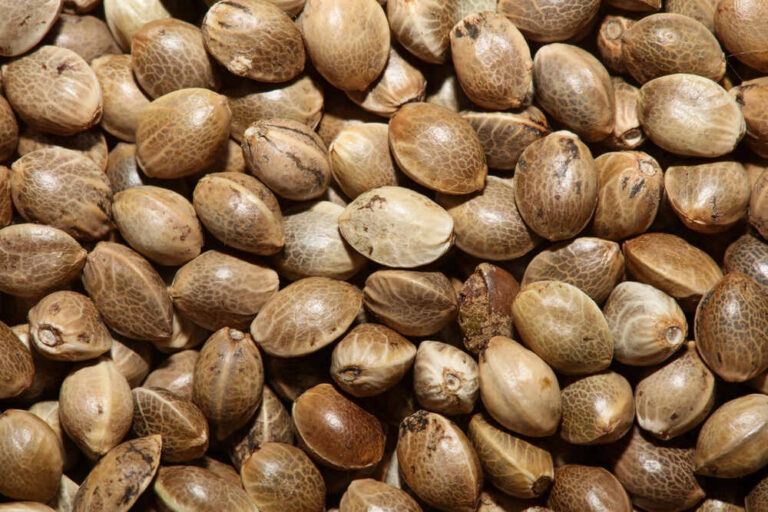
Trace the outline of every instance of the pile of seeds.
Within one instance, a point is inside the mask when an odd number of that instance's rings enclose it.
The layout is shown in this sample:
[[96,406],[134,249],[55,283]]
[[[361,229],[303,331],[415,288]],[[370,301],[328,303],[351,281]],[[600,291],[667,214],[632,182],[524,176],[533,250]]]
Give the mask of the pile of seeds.
[[768,0],[603,0],[0,0],[0,472],[0,512],[424,512],[768,512],[768,56]]

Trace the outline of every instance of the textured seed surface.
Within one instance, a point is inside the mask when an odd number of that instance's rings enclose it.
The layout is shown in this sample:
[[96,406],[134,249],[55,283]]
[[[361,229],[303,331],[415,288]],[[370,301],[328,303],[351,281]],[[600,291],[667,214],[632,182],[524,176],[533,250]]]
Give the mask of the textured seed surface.
[[131,59],[129,55],[105,55],[92,60],[91,65],[99,82],[103,96],[103,114],[101,122],[102,129],[126,142],[136,142],[136,131],[140,111],[151,102],[140,88],[134,77],[131,66]]
[[575,464],[566,464],[556,469],[554,483],[547,501],[547,505],[558,512],[599,512],[603,511],[626,512],[631,512],[633,509],[628,495],[616,477],[601,467],[587,466]]
[[448,512],[470,512],[476,510],[483,481],[483,474],[480,461],[468,438],[453,422],[438,414],[420,410],[404,419],[400,424],[398,432],[397,455],[400,470],[407,485],[422,500],[428,504]]
[[0,353],[4,354],[0,362],[0,398],[4,399],[17,396],[32,385],[36,369],[30,352],[14,332],[5,324],[0,321]]
[[450,31],[454,24],[461,20],[457,15],[458,0],[430,0],[419,2],[412,2],[408,0],[394,0],[386,5],[388,19],[392,33],[396,40],[411,53],[423,61],[437,64],[446,62],[450,49]]
[[63,7],[63,0],[34,0],[30,2],[19,3],[14,0],[4,0],[1,6],[4,15],[0,24],[0,54],[4,57],[11,57],[23,54],[32,48],[41,41],[58,19]]
[[744,274],[752,279],[764,289],[768,284],[768,245],[757,237],[750,234],[745,234],[729,245],[725,253],[724,260],[724,265],[727,272],[738,272]]
[[187,400],[191,400],[192,396],[192,386],[194,369],[199,353],[198,351],[189,349],[171,355],[156,367],[147,377],[143,383],[144,387],[162,388],[175,394],[180,398]]
[[20,156],[41,149],[61,148],[75,151],[95,162],[102,172],[106,167],[108,158],[108,146],[104,133],[96,127],[83,131],[71,136],[61,136],[40,132],[29,127],[25,127],[19,136],[17,150]]
[[121,244],[109,242],[100,242],[88,256],[83,273],[83,284],[107,324],[116,331],[130,338],[151,341],[158,341],[169,337],[172,333],[172,305],[163,280],[151,264],[137,253]]
[[420,405],[428,410],[447,415],[467,414],[472,412],[479,397],[479,385],[478,366],[474,358],[462,350],[446,343],[434,341],[421,341],[413,367],[414,394]]
[[47,40],[54,46],[68,48],[82,57],[89,64],[96,58],[105,55],[121,54],[121,50],[112,36],[105,22],[94,16],[76,15],[67,13],[63,13],[56,24],[47,36]]
[[17,144],[19,140],[19,127],[13,110],[8,102],[4,97],[0,97],[0,161],[5,161],[12,157],[16,149]]
[[333,342],[350,326],[362,305],[362,293],[354,286],[345,282],[322,277],[312,277],[300,280],[282,289],[267,302],[251,325],[251,333],[261,349],[270,355],[280,357],[295,357],[312,353]]
[[612,15],[607,15],[603,19],[598,30],[597,41],[597,49],[601,60],[607,68],[616,73],[627,73],[626,66],[622,57],[623,34],[634,24],[635,20],[624,16]]
[[218,510],[226,510],[234,512],[259,512],[258,508],[249,498],[247,493],[236,484],[206,469],[193,466],[163,466],[159,470],[153,486],[154,494],[159,503],[171,510],[194,510],[200,512],[214,512]]
[[427,103],[414,103],[403,106],[389,123],[389,142],[392,153],[400,169],[416,182],[428,188],[449,194],[467,194],[483,188],[487,171],[483,148],[472,126],[458,115],[443,107]]
[[541,42],[563,41],[579,35],[586,27],[599,10],[600,4],[599,0],[581,0],[569,2],[563,2],[559,0],[500,0],[497,8],[499,13],[505,14],[531,40]]
[[304,69],[305,59],[305,50],[299,30],[289,17],[272,2],[261,0],[238,0],[215,4],[207,13],[202,24],[202,32],[206,48],[215,59],[233,74],[262,82],[283,82],[294,78]]
[[741,107],[747,128],[745,139],[748,147],[762,158],[768,158],[768,117],[763,107],[768,97],[768,81],[766,77],[745,81],[739,86],[733,88],[728,92],[735,97],[737,102]]
[[768,50],[766,50],[768,42],[768,34],[758,28],[768,12],[768,7],[762,1],[726,0],[717,4],[715,11],[714,22],[715,32],[727,50],[745,64],[764,73],[768,72]]
[[112,195],[109,181],[101,168],[89,158],[71,150],[60,148],[50,148],[34,151],[17,160],[12,167],[11,189],[14,203],[17,209],[27,221],[35,221],[58,228],[79,239],[101,239],[112,229],[112,211],[111,207]]
[[640,125],[637,113],[637,106],[640,92],[638,88],[619,77],[611,77],[614,94],[614,124],[612,132],[603,142],[607,147],[617,150],[630,150],[638,148],[645,142],[646,137]]

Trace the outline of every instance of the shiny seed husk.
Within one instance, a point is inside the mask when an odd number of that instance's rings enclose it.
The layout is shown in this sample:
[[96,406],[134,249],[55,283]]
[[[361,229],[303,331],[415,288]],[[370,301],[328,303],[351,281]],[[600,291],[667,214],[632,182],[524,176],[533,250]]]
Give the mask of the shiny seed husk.
[[446,512],[472,512],[476,510],[483,481],[483,474],[480,461],[468,438],[453,422],[438,414],[420,410],[406,418],[400,423],[397,446],[397,454],[400,470],[409,488],[424,502]]
[[110,450],[93,468],[80,486],[74,501],[73,512],[127,512],[151,483],[159,467],[161,448],[164,444],[164,439],[159,435],[152,435],[127,441]]
[[329,468],[345,471],[370,468],[379,463],[384,454],[385,437],[382,426],[377,418],[341,394],[331,384],[319,384],[302,393],[293,404],[292,415],[299,444],[318,463]]
[[462,350],[446,343],[435,341],[421,341],[413,367],[413,378],[414,394],[420,405],[425,409],[445,415],[469,414],[473,411],[480,392],[479,386],[478,365],[474,358]]
[[679,355],[638,382],[635,389],[636,416],[640,427],[661,439],[666,440],[680,436],[699,425],[708,415],[715,403],[715,377],[699,357],[694,342],[688,342],[685,348]]
[[14,214],[14,210],[11,193],[11,170],[7,167],[0,165],[0,229],[11,224]]
[[330,368],[330,374],[339,387],[346,392],[357,397],[375,396],[395,386],[412,366],[417,353],[416,348],[412,343],[395,331],[383,325],[371,323],[356,325],[334,348]]
[[513,303],[513,313],[516,329],[522,341],[555,369],[565,374],[578,375],[594,373],[605,369],[610,365],[613,355],[613,346],[612,335],[604,316],[595,302],[581,290],[572,285],[558,281],[538,281],[523,287]]
[[747,276],[736,272],[731,272],[703,296],[696,311],[694,328],[698,349],[704,361],[719,377],[728,382],[744,382],[758,375],[768,368],[768,319],[762,313],[768,306],[768,297],[757,283]]
[[44,502],[54,497],[59,486],[63,465],[60,442],[55,433],[42,419],[29,412],[16,409],[7,409],[0,416],[0,462],[6,473],[0,481],[0,493],[12,499]]
[[300,449],[287,444],[272,442],[267,442],[256,447],[251,455],[245,460],[241,469],[241,475],[244,489],[261,512],[280,512],[286,510],[298,512],[323,512],[325,508],[326,485],[320,472],[307,455]]
[[542,495],[550,486],[554,477],[554,471],[552,457],[548,452],[508,433],[498,427],[485,415],[478,413],[473,416],[468,427],[468,435],[477,453],[487,477],[495,487],[510,495],[520,498],[534,498]]
[[251,332],[256,343],[269,355],[279,357],[297,357],[315,352],[337,339],[352,324],[362,305],[362,294],[358,288],[346,282],[322,277],[312,277],[297,281],[277,292],[263,307],[251,325]]
[[118,335],[113,335],[112,344],[110,351],[110,356],[128,382],[132,389],[140,385],[141,383],[148,375],[152,365],[153,348],[151,344],[144,342],[129,340]]
[[4,323],[0,321],[0,352],[4,355],[0,360],[0,400],[16,396],[32,386],[36,370],[30,351],[12,330]]
[[768,396],[761,394],[749,394],[726,402],[712,413],[700,430],[696,446],[695,459],[695,469],[697,474],[722,478],[736,478],[748,475],[762,468],[768,461]]
[[759,238],[751,234],[744,234],[727,247],[724,258],[724,265],[727,272],[739,272],[744,274],[751,278],[759,285],[765,289],[768,285],[768,245]]
[[64,471],[68,471],[73,468],[79,462],[80,454],[79,450],[67,435],[63,432],[59,411],[59,405],[58,401],[38,401],[27,410],[42,419],[54,432],[59,440],[60,444]]
[[218,476],[209,470],[193,466],[162,466],[158,471],[153,487],[154,494],[159,505],[165,510],[178,511],[214,512],[218,510],[226,510],[232,512],[259,512],[258,508],[243,489],[225,478]]
[[630,151],[603,153],[595,161],[598,177],[598,199],[592,225],[593,233],[602,238],[616,241],[643,233],[649,229],[656,218],[663,194],[664,176],[661,168],[654,158],[644,152]]
[[768,206],[765,199],[768,198],[768,173],[763,172],[757,180],[752,188],[749,207],[749,222],[758,232],[762,236],[768,235]]
[[26,53],[41,41],[58,19],[63,7],[63,0],[35,0],[31,2],[19,3],[13,0],[7,0],[2,3],[2,7],[4,15],[0,24],[0,55],[4,57],[12,57]]
[[120,443],[130,429],[133,417],[133,403],[130,386],[113,361],[105,357],[84,363],[74,368],[64,380],[61,386],[59,401],[61,423],[64,430],[86,456],[94,460],[102,456]]
[[380,270],[370,275],[366,281],[363,292],[365,306],[385,324],[406,336],[426,336],[436,333],[455,319],[458,311],[458,304],[456,294],[450,282],[444,274],[437,272],[427,272],[400,270]]
[[103,4],[106,21],[113,36],[122,49],[126,51],[130,50],[132,37],[143,25],[154,20],[173,17],[165,5],[171,3],[160,0],[104,0]]
[[352,481],[341,498],[339,512],[356,512],[364,510],[377,510],[407,512],[421,512],[421,506],[407,493],[400,489],[371,478],[363,478]]
[[725,0],[716,5],[714,20],[715,32],[727,51],[749,66],[764,73],[768,73],[768,52],[765,47],[768,40],[765,31],[760,30],[761,24],[768,12],[768,6],[761,2]]
[[192,401],[199,407],[211,424],[214,436],[218,440],[222,440],[247,422],[255,412],[261,402],[264,382],[264,371],[261,356],[249,334],[233,329],[225,327],[215,332],[205,343],[202,348],[194,369]]
[[615,476],[601,467],[587,466],[576,464],[567,464],[555,469],[555,479],[547,502],[547,506],[558,512],[600,512],[604,511],[619,512],[633,512],[629,496]]
[[112,329],[131,339],[154,341],[161,341],[169,338],[173,332],[173,311],[171,299],[160,276],[150,263],[140,255],[124,245],[111,242],[100,242],[88,255],[83,274],[83,285],[105,321]]
[[497,335],[489,341],[479,356],[480,391],[483,404],[490,415],[507,429],[520,434],[533,437],[544,437],[554,435],[561,420],[561,402],[560,389],[557,378],[551,368],[538,356],[510,338]]
[[500,0],[497,8],[498,12],[504,14],[510,18],[526,37],[533,41],[540,42],[562,41],[581,36],[591,21],[597,14],[600,7],[600,0],[578,0],[563,4],[557,0]]
[[600,25],[597,37],[597,47],[598,53],[603,63],[612,71],[616,73],[626,73],[627,71],[622,56],[622,36],[636,21],[625,16],[613,15],[606,15]]
[[196,324],[208,330],[214,331],[227,326],[243,330],[247,329],[258,313],[278,290],[279,277],[273,269],[236,256],[210,249],[183,266],[178,270],[168,291],[176,308],[184,315]]
[[186,400],[191,400],[194,374],[194,368],[199,355],[198,351],[189,349],[173,354],[166,359],[151,372],[143,382],[143,387],[153,387],[165,389]]
[[[425,196],[407,188],[390,186],[386,186],[370,190],[362,194],[350,203],[339,218],[339,229],[345,240],[356,250],[368,258],[383,265],[391,267],[412,268],[432,263],[449,250],[454,242],[453,221],[449,214],[440,206]],[[415,218],[421,219],[417,225],[411,221]]]
[[459,19],[456,20],[457,0],[441,1],[433,0],[421,2],[412,2],[408,0],[393,0],[386,3],[387,16],[392,34],[397,41],[413,55],[426,62],[437,64],[443,63],[447,60],[450,48],[450,30]]
[[735,97],[741,108],[747,127],[745,140],[749,148],[761,158],[768,158],[768,121],[763,106],[768,99],[768,79],[763,77],[745,81],[738,86],[731,89],[730,94]]
[[614,345],[614,356],[620,363],[636,366],[644,366],[660,363],[668,358],[682,346],[686,339],[688,327],[684,312],[673,298],[652,286],[634,281],[627,281],[617,285],[607,300],[603,311],[612,334]]

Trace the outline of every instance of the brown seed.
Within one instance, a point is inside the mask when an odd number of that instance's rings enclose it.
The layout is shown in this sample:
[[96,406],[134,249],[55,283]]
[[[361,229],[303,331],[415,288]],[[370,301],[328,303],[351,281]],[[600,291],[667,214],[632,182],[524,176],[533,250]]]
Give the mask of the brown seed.
[[82,57],[89,64],[95,59],[104,55],[120,54],[121,50],[112,36],[106,23],[95,16],[82,16],[65,13],[61,15],[57,23],[48,35],[47,39],[51,45],[70,49]]
[[533,63],[529,49],[524,37],[507,16],[489,12],[478,12],[470,14],[457,23],[450,32],[451,48],[451,55],[458,79],[465,93],[472,102],[486,109],[503,110],[522,107],[532,85],[532,77]]
[[128,382],[132,389],[139,386],[149,373],[152,365],[153,346],[149,343],[131,340],[115,335],[112,340],[112,344],[109,355]]
[[598,53],[602,61],[607,68],[616,73],[622,74],[627,72],[622,56],[622,49],[623,43],[622,38],[624,34],[636,21],[624,16],[608,15],[603,18],[599,28],[597,40],[597,47]]
[[733,88],[729,91],[739,104],[746,123],[747,131],[745,138],[747,144],[750,149],[762,158],[768,158],[768,117],[765,111],[765,106],[768,101],[768,76],[751,80],[745,81],[739,86]]
[[723,77],[726,67],[725,57],[716,38],[703,24],[687,16],[670,13],[662,13],[648,16],[636,21],[622,36],[622,57],[627,70],[641,84],[658,77],[675,73],[688,73],[698,75],[718,81]]
[[110,350],[112,343],[112,338],[95,305],[90,298],[79,293],[68,291],[58,291],[46,296],[29,311],[29,328],[30,336],[35,348],[47,358],[63,361],[81,361],[95,358]]
[[468,438],[453,422],[438,414],[421,410],[404,419],[400,424],[397,445],[397,455],[401,472],[409,488],[424,502],[446,512],[471,512],[476,510],[483,481],[483,474],[481,464]]
[[14,212],[11,191],[11,170],[7,167],[0,165],[0,228],[10,225],[13,219]]
[[131,59],[129,55],[107,55],[94,59],[91,64],[100,84],[103,95],[103,113],[101,125],[107,132],[123,140],[130,142],[135,142],[139,115],[142,109],[150,104],[150,101],[135,80],[131,66]]
[[106,138],[103,133],[97,126],[70,136],[61,136],[48,134],[26,127],[19,136],[17,151],[21,157],[39,149],[61,148],[72,150],[79,153],[93,161],[103,172],[106,168],[108,159],[108,148]]
[[100,241],[89,255],[83,273],[83,285],[107,324],[114,330],[128,338],[151,341],[159,341],[170,337],[173,329],[172,319],[173,315],[171,300],[166,290],[163,280],[154,268],[136,252],[121,244]]
[[[452,218],[443,208],[423,195],[403,187],[386,186],[370,190],[362,194],[350,203],[339,218],[339,229],[345,240],[356,250],[370,259],[385,266],[410,268],[422,266],[433,262],[448,251],[453,244],[454,239]],[[412,219],[419,219],[419,223],[414,224]]]
[[161,447],[165,448],[164,440],[157,434],[128,441],[117,446],[108,452],[93,468],[80,486],[74,501],[73,512],[95,511],[125,512],[129,510],[152,481],[159,467]]
[[569,443],[581,445],[609,444],[623,437],[633,425],[635,409],[631,384],[621,375],[610,370],[580,378],[562,388],[562,421],[560,429],[560,437]]
[[161,0],[104,0],[104,12],[106,21],[113,36],[123,50],[130,51],[132,37],[143,25],[156,19],[171,18],[172,16],[165,4],[172,4]]
[[277,273],[269,267],[250,262],[241,258],[210,249],[182,267],[177,271],[169,292],[176,308],[193,322],[207,330],[216,330],[227,326],[237,329],[247,329],[250,324],[264,305],[278,291],[279,279]]
[[459,83],[452,66],[432,66],[427,76],[428,78],[426,102],[442,106],[457,113],[464,108],[469,108],[471,103],[464,93]]
[[768,396],[761,394],[749,394],[729,401],[714,411],[701,428],[696,445],[695,460],[695,469],[697,474],[722,478],[736,478],[748,475],[762,468],[768,461],[768,444],[765,440],[768,436]]
[[261,402],[264,379],[264,373],[261,355],[248,334],[225,327],[213,333],[203,346],[195,366],[193,381],[193,401],[205,415],[212,425],[217,440],[222,440],[247,422],[255,412]]
[[631,496],[634,505],[645,510],[687,510],[699,503],[706,495],[694,476],[694,448],[690,443],[682,442],[662,443],[651,438],[636,426],[630,435],[608,449],[611,469],[619,481]]
[[599,0],[581,0],[564,3],[558,0],[527,0],[523,1],[507,0],[501,0],[498,5],[498,12],[507,15],[528,39],[539,42],[563,41],[574,37],[583,36],[584,31],[598,12],[600,5]]
[[249,422],[240,430],[234,433],[230,439],[231,443],[229,449],[230,458],[236,467],[240,468],[250,455],[267,443],[284,443],[290,445],[294,444],[293,421],[289,413],[278,397],[265,385],[263,389],[262,402],[257,412]]
[[402,184],[404,181],[401,174],[396,170],[388,145],[388,125],[379,123],[362,123],[342,128],[329,146],[329,156],[333,178],[345,194],[352,199],[369,190],[382,186]]
[[208,11],[202,23],[202,33],[206,48],[213,57],[233,74],[262,82],[284,82],[292,79],[303,71],[305,62],[305,50],[298,27],[292,21],[289,16],[271,2],[262,0],[238,0],[230,3],[216,3]]
[[762,22],[768,14],[768,5],[758,1],[745,1],[725,0],[717,4],[714,20],[716,34],[727,50],[741,61],[751,67],[764,73],[768,72],[768,35],[765,31],[760,29]]
[[175,91],[154,100],[140,112],[136,128],[137,160],[145,174],[150,177],[167,179],[187,176],[203,171],[208,171],[215,163],[223,147],[227,144],[230,131],[231,114],[225,97],[206,89],[191,88]]
[[698,232],[709,233],[725,231],[746,216],[750,198],[749,180],[743,165],[734,161],[727,161],[689,166],[670,166],[665,173],[665,186],[666,196],[673,210],[688,228]]
[[482,414],[475,414],[469,423],[468,435],[482,464],[485,473],[492,484],[497,488],[510,495],[520,498],[534,498],[543,494],[550,486],[554,477],[554,469],[551,455],[546,451],[507,433],[493,424],[489,418]]
[[166,359],[151,372],[143,382],[143,387],[152,387],[165,389],[173,393],[182,399],[191,401],[192,397],[192,386],[194,374],[194,367],[199,356],[198,350],[185,350],[170,356]]
[[380,423],[377,418],[341,394],[331,384],[319,384],[301,394],[293,404],[292,415],[299,444],[319,463],[327,467],[344,471],[370,468],[380,461],[384,453],[385,436]]
[[289,403],[294,401],[305,391],[321,383],[328,383],[332,382],[328,371],[329,359],[327,351],[323,351],[306,356],[293,358],[266,357],[267,373],[269,380],[269,384],[280,398]]
[[[57,392],[69,368],[67,363],[54,361],[45,357],[32,347],[29,335],[29,324],[21,324],[11,327],[11,330],[22,343],[28,353],[31,353],[34,370],[31,384],[16,396],[19,400],[29,403],[38,401],[43,395]],[[14,348],[8,347],[8,363],[18,362],[14,355]],[[69,469],[69,465],[65,462],[65,469]],[[55,415],[58,419],[58,409]]]
[[[487,486],[481,493],[478,507],[476,512],[553,512],[551,509],[539,506],[531,506],[532,501],[527,499],[514,498],[500,491],[493,487]],[[539,502],[537,500],[532,502]]]
[[766,202],[768,187],[768,173],[763,172],[760,176],[752,188],[749,207],[749,222],[758,232],[762,236],[768,234],[768,206]]
[[206,418],[197,406],[169,391],[159,388],[137,387],[132,392],[134,402],[133,431],[139,436],[162,435],[162,459],[167,462],[183,462],[198,458],[204,455],[208,448],[209,440],[209,430]]
[[37,45],[56,23],[62,10],[63,0],[35,0],[21,4],[13,0],[4,0],[0,6],[4,15],[0,27],[0,56],[7,57],[14,57],[25,53]]
[[330,369],[330,373],[333,379],[342,390],[356,397],[364,397],[378,395],[396,385],[410,369],[416,356],[416,347],[409,341],[390,328],[375,323],[364,323],[356,326],[334,347]]
[[386,67],[382,73],[365,91],[346,91],[347,98],[367,111],[385,117],[390,117],[405,104],[412,102],[420,102],[424,100],[426,87],[426,81],[420,70],[412,65],[398,50],[395,46],[391,46],[389,56]]
[[534,81],[536,85],[536,97],[538,102],[547,113],[588,142],[595,142],[603,140],[612,133],[614,122],[614,92],[610,77],[600,61],[584,50],[573,45],[559,44],[551,44],[543,47],[536,53],[534,60]]
[[642,145],[646,138],[639,121],[637,114],[637,105],[640,92],[638,88],[629,84],[619,77],[611,77],[614,93],[614,126],[611,134],[603,142],[607,147],[617,150],[629,150],[634,149]]
[[102,99],[101,88],[94,72],[81,57],[69,49],[50,46],[42,46],[37,50],[9,63],[3,73],[3,83],[6,97],[16,113],[28,124],[37,130],[58,135],[73,135],[98,123],[102,115]]
[[373,0],[307,0],[304,8],[297,22],[302,34],[306,48],[312,63],[319,73],[335,87],[342,90],[363,91],[384,71],[389,56],[390,42],[389,27],[383,9]]
[[389,124],[389,142],[392,153],[400,169],[413,180],[428,188],[448,194],[466,194],[483,189],[487,170],[483,148],[477,135],[470,124],[455,113],[443,107],[427,103],[412,103],[404,106],[393,116]]
[[115,194],[113,205],[114,219],[122,237],[135,249],[149,259],[161,265],[181,265],[199,256],[203,243],[203,232],[195,211],[191,203],[181,195],[168,189],[152,186],[141,186],[127,189]]
[[488,175],[485,188],[469,196],[455,196],[438,193],[435,200],[453,217],[457,247],[475,257],[490,260],[506,260],[524,256],[540,243],[540,238],[526,226],[515,203],[515,181]]
[[0,359],[0,399],[15,397],[31,387],[36,369],[30,352],[14,332],[4,323],[0,322],[0,353],[4,355]]
[[218,510],[226,510],[230,512],[260,512],[255,503],[250,500],[248,494],[240,487],[226,479],[215,474],[208,469],[192,466],[165,466],[160,468],[153,486],[154,494],[159,505],[166,510],[179,511],[214,512]]
[[298,201],[303,201],[321,196],[328,189],[331,175],[327,149],[321,138],[312,130],[301,122],[284,119],[261,120],[250,126],[245,132],[242,145],[247,166],[250,171],[279,196]]
[[531,144],[524,150],[517,163],[515,175],[515,194],[517,207],[524,221],[534,232],[551,241],[570,239],[584,229],[591,219],[597,203],[598,182],[595,163],[589,150],[573,133],[560,131],[551,134]]
[[768,319],[762,313],[768,306],[768,298],[758,284],[745,275],[738,273],[728,273],[719,283],[703,295],[696,312],[694,329],[699,351],[707,365],[719,376],[727,382],[744,382],[758,375],[768,368]]
[[0,229],[0,292],[21,297],[39,297],[50,291],[62,288],[78,277],[85,263],[87,253],[76,240],[63,231],[50,226],[35,224],[16,224]]
[[514,169],[517,162],[524,149],[530,144],[551,133],[546,117],[539,109],[533,106],[529,106],[522,110],[514,112],[463,111],[460,115],[474,128],[484,149],[487,164],[491,169],[509,170]]
[[596,303],[580,289],[562,281],[538,281],[523,287],[514,302],[512,308],[516,329],[524,343],[556,370],[569,375],[581,375],[594,373],[605,369],[610,365],[613,354],[613,344],[611,332],[605,318]]
[[533,282],[549,280],[561,281],[577,287],[587,294],[598,304],[602,304],[624,275],[624,258],[618,243],[590,237],[581,237],[551,247],[542,251],[533,258],[526,268],[521,285],[524,286]]
[[768,245],[757,237],[751,234],[745,234],[729,245],[725,253],[724,264],[726,272],[739,272],[745,274],[765,289],[768,285]]
[[472,413],[479,396],[479,388],[478,365],[474,358],[462,350],[445,343],[434,341],[421,341],[413,367],[413,383],[415,396],[421,406],[428,410],[446,415],[455,415]]
[[455,319],[458,311],[458,304],[456,294],[450,282],[444,274],[437,272],[428,272],[397,270],[380,270],[370,275],[366,281],[363,292],[365,306],[385,324],[406,336],[426,336],[436,333]]
[[[749,512],[764,512],[768,503],[768,481],[764,477],[758,484],[753,487],[744,499],[745,504]],[[743,508],[736,510],[735,505],[734,508],[735,512],[740,512],[744,510]],[[730,509],[724,511],[726,512],[730,512]]]
[[220,84],[218,76],[211,57],[207,55],[200,29],[196,26],[173,18],[155,20],[143,25],[133,36],[131,44],[131,64],[135,77],[143,89],[153,99],[180,89],[197,87],[217,90]]
[[287,83],[278,85],[262,84],[249,80],[241,80],[223,91],[227,98],[232,115],[231,124],[231,135],[236,141],[241,142],[245,131],[253,123],[260,120],[283,119],[293,120],[305,124],[314,131],[320,121],[324,105],[323,93],[318,84],[312,77],[305,75]]
[[661,0],[607,0],[608,5],[618,8],[636,12],[653,11],[659,10],[661,7]]
[[138,167],[135,156],[136,152],[136,145],[120,142],[110,151],[106,171],[113,193],[119,192],[128,188],[142,186],[145,179]]
[[611,473],[600,467],[586,466],[575,464],[567,464],[556,469],[554,483],[547,502],[547,506],[558,512],[600,512],[604,511],[621,512],[633,512],[629,497],[619,481]]
[[421,512],[421,508],[411,496],[402,490],[382,482],[369,478],[353,480],[348,487],[341,499],[339,512],[360,512],[370,510],[380,510],[388,512]]
[[554,435],[561,420],[561,402],[560,389],[557,378],[551,368],[537,355],[511,339],[501,336],[492,337],[479,355],[480,390],[483,404],[490,415],[507,429],[520,434],[533,437],[544,437]]
[[512,304],[519,291],[519,284],[512,275],[499,267],[488,263],[481,263],[464,283],[458,294],[459,307],[458,318],[458,323],[462,332],[464,346],[471,354],[478,354],[492,337],[497,336],[513,337],[513,330]]
[[19,139],[19,127],[13,110],[10,105],[4,97],[0,96],[0,161],[4,161],[8,160],[14,155]]
[[0,481],[0,493],[12,499],[21,500],[47,501],[55,496],[62,476],[62,457],[60,443],[54,431],[42,420],[32,413],[16,409],[7,409],[0,416],[0,437],[2,448],[0,452],[0,462],[6,473]]
[[254,452],[245,461],[241,470],[241,474],[244,488],[260,512],[279,512],[287,510],[294,512],[324,512],[326,487],[320,472],[306,454],[301,450],[288,444],[268,442],[255,448]]
[[718,2],[717,0],[667,0],[664,4],[664,10],[667,12],[680,14],[688,16],[700,22],[711,32],[715,32],[714,23],[715,12]]
[[209,336],[210,332],[197,325],[179,312],[177,308],[173,308],[172,333],[170,337],[157,341],[153,342],[154,347],[162,353],[171,354],[197,347],[203,343]]
[[721,156],[732,151],[744,135],[746,127],[744,119],[737,103],[723,88],[711,80],[697,75],[685,74],[672,74],[651,80],[641,87],[637,113],[642,127],[651,140],[661,148],[678,155],[704,157],[711,158]]
[[281,211],[277,200],[270,190],[255,178],[238,172],[208,173],[198,181],[193,194],[193,205],[204,226],[219,240],[230,247],[261,255],[269,255],[278,252],[285,242]]
[[687,334],[687,322],[684,312],[673,298],[650,285],[632,281],[628,281],[619,284],[614,288],[605,304],[604,315],[611,331],[614,344],[614,358],[624,364],[638,366],[657,364],[667,359],[684,344]]
[[602,238],[616,241],[643,233],[648,230],[656,217],[662,199],[664,178],[661,166],[649,155],[643,152],[622,151],[601,154],[595,161],[598,178],[598,198],[592,226],[593,233]]
[[639,426],[664,441],[681,435],[699,425],[711,411],[715,401],[715,378],[699,357],[694,342],[688,342],[685,349],[673,360],[644,377],[636,386],[635,394],[636,414]]
[[39,222],[58,228],[79,239],[101,239],[112,229],[111,216],[112,193],[109,181],[102,169],[90,159],[74,151],[60,148],[51,148],[34,151],[17,160],[12,166],[11,185],[13,200],[16,208],[26,220]]
[[59,401],[61,423],[64,430],[86,456],[93,460],[98,459],[120,443],[130,429],[133,416],[133,405],[130,386],[113,361],[105,357],[84,363],[74,368],[64,380],[61,386]]
[[64,472],[72,469],[78,461],[80,453],[76,446],[64,432],[61,425],[58,401],[38,401],[27,410],[41,419],[53,430],[57,437],[60,443]]
[[362,305],[362,294],[359,289],[349,283],[322,277],[312,277],[297,281],[279,291],[267,302],[251,325],[251,331],[254,339],[268,355],[280,357],[295,357],[310,354],[333,342],[352,324]]
[[677,299],[685,311],[692,311],[702,296],[720,280],[723,275],[719,267],[709,255],[677,236],[665,233],[647,233],[626,241],[622,245],[628,272],[637,280],[653,286]]
[[388,21],[393,35],[398,42],[412,54],[424,61],[437,64],[447,62],[450,46],[450,31],[453,25],[461,19],[457,17],[457,0],[439,1],[412,2],[408,0],[393,0],[386,5]]

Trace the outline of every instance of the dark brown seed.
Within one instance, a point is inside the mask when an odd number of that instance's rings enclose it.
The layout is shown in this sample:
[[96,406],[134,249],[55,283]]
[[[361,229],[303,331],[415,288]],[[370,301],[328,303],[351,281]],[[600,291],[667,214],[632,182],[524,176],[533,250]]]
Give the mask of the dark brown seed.
[[370,510],[380,510],[384,512],[421,512],[421,508],[411,496],[402,490],[382,482],[369,478],[352,480],[341,499],[339,512],[360,512]]
[[192,394],[194,371],[194,367],[199,356],[199,352],[195,350],[185,350],[170,356],[154,369],[143,382],[143,387],[153,387],[165,389],[173,393],[183,399],[192,401]]
[[725,268],[727,272],[739,272],[744,274],[751,278],[759,285],[765,289],[768,287],[768,245],[756,236],[749,234],[745,234],[729,245],[725,253],[724,260]]

